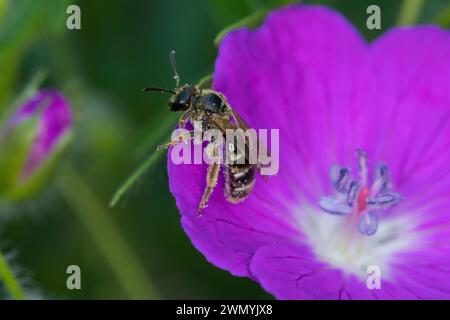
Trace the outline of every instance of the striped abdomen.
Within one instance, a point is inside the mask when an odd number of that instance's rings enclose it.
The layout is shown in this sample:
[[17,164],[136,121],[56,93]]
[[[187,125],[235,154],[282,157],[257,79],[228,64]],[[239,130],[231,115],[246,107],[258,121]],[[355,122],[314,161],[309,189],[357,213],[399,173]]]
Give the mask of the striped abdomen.
[[237,203],[245,200],[252,190],[255,182],[256,166],[257,165],[245,163],[247,164],[235,164],[226,166],[224,171],[225,177],[225,196],[228,201],[233,203]]

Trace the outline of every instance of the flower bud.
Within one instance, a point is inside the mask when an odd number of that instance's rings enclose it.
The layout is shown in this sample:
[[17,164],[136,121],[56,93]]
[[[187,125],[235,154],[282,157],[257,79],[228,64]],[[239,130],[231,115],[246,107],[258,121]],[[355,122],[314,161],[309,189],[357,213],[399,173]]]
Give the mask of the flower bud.
[[58,156],[69,140],[72,127],[72,116],[69,104],[58,91],[50,90],[43,90],[37,92],[33,97],[23,103],[6,122],[0,130],[0,198],[6,198],[10,200],[19,200],[30,195],[39,190],[51,172]]

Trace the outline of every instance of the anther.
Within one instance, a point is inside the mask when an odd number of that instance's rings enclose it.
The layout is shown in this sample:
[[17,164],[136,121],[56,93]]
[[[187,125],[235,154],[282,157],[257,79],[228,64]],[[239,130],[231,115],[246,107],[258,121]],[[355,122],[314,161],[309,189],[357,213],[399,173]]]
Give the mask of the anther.
[[347,197],[347,204],[350,206],[352,206],[354,201],[356,198],[359,188],[358,182],[354,181],[352,181],[348,190]]
[[332,172],[331,174],[334,185],[334,186],[338,192],[345,193],[347,192],[348,184],[349,182],[350,172],[348,168],[340,168],[336,166],[332,168]]

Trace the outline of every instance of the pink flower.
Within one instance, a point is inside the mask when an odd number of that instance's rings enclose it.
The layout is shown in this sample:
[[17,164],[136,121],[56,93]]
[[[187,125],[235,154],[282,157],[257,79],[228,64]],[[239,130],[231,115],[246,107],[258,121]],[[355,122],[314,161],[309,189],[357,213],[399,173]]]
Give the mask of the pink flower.
[[[276,297],[284,299],[450,299],[450,33],[434,26],[392,29],[372,44],[367,44],[354,28],[339,14],[321,6],[293,5],[271,13],[263,25],[255,31],[239,30],[228,35],[221,44],[214,77],[214,88],[225,94],[231,105],[254,128],[280,128],[280,170],[278,175],[267,180],[258,176],[254,190],[247,200],[239,204],[228,203],[224,198],[222,177],[200,220],[197,216],[197,207],[205,186],[206,165],[175,165],[168,160],[170,187],[182,217],[182,225],[195,246],[213,264],[238,276],[250,277]],[[381,272],[381,288],[369,289],[367,269],[375,265]]]
[[22,122],[32,118],[39,118],[39,123],[35,138],[24,168],[23,175],[28,176],[41,165],[53,150],[55,146],[72,127],[72,117],[70,107],[67,101],[58,92],[51,90],[43,90],[38,92],[21,106],[13,116],[10,121],[10,128],[16,127]]

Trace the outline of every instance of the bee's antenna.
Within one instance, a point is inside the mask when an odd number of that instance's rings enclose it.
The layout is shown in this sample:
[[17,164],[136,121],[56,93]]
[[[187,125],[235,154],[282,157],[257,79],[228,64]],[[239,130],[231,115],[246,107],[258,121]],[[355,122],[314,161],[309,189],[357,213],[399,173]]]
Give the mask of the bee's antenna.
[[175,52],[173,49],[169,54],[169,59],[171,67],[174,73],[174,78],[176,82],[176,86],[178,89],[180,82],[180,77],[177,71],[176,64],[175,56]]
[[175,90],[159,87],[147,87],[142,89],[143,92],[154,92],[169,93],[176,94]]

